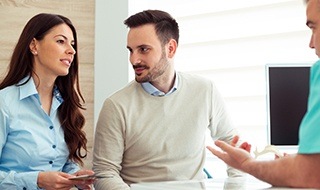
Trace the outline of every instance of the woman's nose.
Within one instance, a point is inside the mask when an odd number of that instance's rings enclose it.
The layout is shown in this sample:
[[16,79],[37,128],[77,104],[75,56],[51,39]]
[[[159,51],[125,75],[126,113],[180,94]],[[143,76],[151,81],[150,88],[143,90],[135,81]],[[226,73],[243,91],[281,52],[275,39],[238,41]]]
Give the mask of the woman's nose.
[[67,54],[72,54],[72,55],[76,54],[76,52],[73,46],[71,45],[69,45],[69,48],[67,50]]

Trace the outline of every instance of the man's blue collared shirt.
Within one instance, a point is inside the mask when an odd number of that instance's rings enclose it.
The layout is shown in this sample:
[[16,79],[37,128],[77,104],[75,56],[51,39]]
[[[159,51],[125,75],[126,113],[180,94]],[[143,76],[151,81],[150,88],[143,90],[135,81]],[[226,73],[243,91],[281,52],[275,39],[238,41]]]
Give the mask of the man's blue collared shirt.
[[178,81],[179,83],[178,78],[176,74],[174,85],[168,93],[165,93],[159,90],[155,87],[149,82],[141,83],[142,86],[145,91],[151,95],[156,96],[166,96],[172,94],[178,87]]
[[61,127],[58,115],[58,108],[63,101],[58,89],[54,89],[54,95],[49,116],[42,108],[38,93],[32,78],[26,82],[28,76],[19,83],[27,82],[20,86],[13,85],[4,89],[0,90],[0,189],[37,189],[37,179],[39,171],[61,171],[69,173],[73,173],[80,169],[78,165],[68,160],[69,153],[68,148],[65,142],[63,128]]

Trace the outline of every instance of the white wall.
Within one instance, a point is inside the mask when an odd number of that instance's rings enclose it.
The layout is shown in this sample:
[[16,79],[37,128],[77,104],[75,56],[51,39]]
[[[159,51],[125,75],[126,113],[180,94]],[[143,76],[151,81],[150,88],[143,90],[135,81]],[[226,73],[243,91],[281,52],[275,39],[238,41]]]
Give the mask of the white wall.
[[96,0],[95,3],[96,7],[95,14],[95,40],[94,83],[94,123],[96,123],[100,110],[105,99],[114,92],[128,83],[128,52],[126,48],[126,43],[127,29],[123,22],[128,16],[128,0]]

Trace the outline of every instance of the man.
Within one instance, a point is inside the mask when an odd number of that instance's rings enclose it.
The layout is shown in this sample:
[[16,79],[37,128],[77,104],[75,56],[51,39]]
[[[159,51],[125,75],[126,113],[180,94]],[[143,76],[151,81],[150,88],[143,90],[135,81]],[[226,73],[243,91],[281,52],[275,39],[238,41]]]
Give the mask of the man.
[[[93,168],[96,174],[107,176],[96,181],[95,186],[97,190],[113,189],[126,190],[131,183],[157,181],[202,179],[206,177],[203,168],[206,156],[205,139],[206,130],[210,129],[213,138],[222,140],[233,145],[237,144],[238,139],[231,140],[238,134],[231,123],[222,99],[212,82],[202,78],[188,74],[176,72],[174,68],[174,58],[177,50],[179,38],[179,28],[177,22],[168,13],[157,10],[148,10],[136,14],[126,19],[124,23],[130,28],[127,38],[127,47],[130,53],[130,61],[135,72],[135,80],[122,89],[106,99],[97,122],[93,156]],[[240,175],[235,170],[229,168],[228,176]]]
[[[308,103],[308,109],[300,127],[298,154],[294,155],[286,156],[282,158],[270,161],[258,161],[252,158],[248,152],[241,150],[241,148],[234,148],[225,143],[220,141],[214,143],[224,151],[222,152],[210,147],[207,148],[215,155],[231,166],[235,167],[275,186],[303,187],[320,188],[320,95],[320,62],[318,61],[311,69],[311,76],[310,91]],[[312,30],[312,34],[310,44],[310,48],[314,48],[319,58],[320,56],[320,0],[306,0],[307,6],[307,26]]]

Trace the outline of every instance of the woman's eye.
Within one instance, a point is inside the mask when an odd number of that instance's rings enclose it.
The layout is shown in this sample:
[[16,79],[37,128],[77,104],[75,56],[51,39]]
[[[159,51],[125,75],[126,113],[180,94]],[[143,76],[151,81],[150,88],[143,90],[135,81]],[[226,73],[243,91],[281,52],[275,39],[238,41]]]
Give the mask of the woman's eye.
[[64,40],[57,40],[57,42],[62,44],[63,42],[64,44]]

